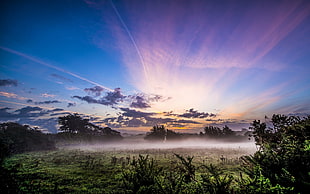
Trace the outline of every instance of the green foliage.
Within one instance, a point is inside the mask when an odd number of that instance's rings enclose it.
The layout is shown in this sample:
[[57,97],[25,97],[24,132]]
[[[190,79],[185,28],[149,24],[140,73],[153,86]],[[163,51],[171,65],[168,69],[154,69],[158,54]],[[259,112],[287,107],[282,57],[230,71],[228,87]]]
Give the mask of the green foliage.
[[128,193],[157,193],[159,192],[158,181],[158,177],[162,170],[162,169],[155,165],[154,160],[148,158],[148,155],[146,156],[139,155],[139,156],[138,160],[133,160],[132,164],[132,168],[128,169],[123,172],[122,177],[124,187]]
[[4,161],[2,168],[6,171],[1,171],[1,193],[112,193],[113,190],[117,193],[121,193],[118,182],[114,176],[121,173],[121,169],[110,165],[109,163],[110,159],[100,153],[93,153],[77,151],[52,151],[48,152],[36,152],[14,155]]
[[211,164],[209,165],[203,165],[203,166],[207,171],[207,173],[203,174],[201,174],[202,181],[201,186],[202,184],[202,188],[205,193],[210,193],[214,194],[219,193],[231,193],[233,189],[232,188],[233,176],[224,172],[223,169],[222,169]]
[[[273,115],[270,123],[262,123],[259,121],[254,120],[251,126],[256,143],[261,149],[255,153],[253,157],[245,157],[247,172],[252,172],[249,177],[255,180],[260,180],[254,177],[264,177],[269,184],[278,186],[276,187],[294,188],[294,191],[303,193],[310,190],[310,153],[309,149],[310,131],[310,116],[302,119],[294,116],[277,115]],[[260,169],[258,174],[256,168]]]
[[181,166],[180,164],[179,169],[184,179],[185,184],[186,183],[189,183],[195,180],[195,174],[196,168],[192,163],[194,157],[187,156],[185,159],[183,156],[176,154],[175,155],[181,162]]
[[242,177],[242,173],[239,181],[238,181],[240,186],[238,190],[239,193],[244,193],[253,194],[260,193],[264,194],[275,193],[279,194],[282,193],[293,193],[294,188],[292,187],[288,187],[282,186],[279,184],[272,184],[269,178],[267,178],[262,174],[262,170],[259,166],[255,166],[254,171],[253,170],[247,178]]

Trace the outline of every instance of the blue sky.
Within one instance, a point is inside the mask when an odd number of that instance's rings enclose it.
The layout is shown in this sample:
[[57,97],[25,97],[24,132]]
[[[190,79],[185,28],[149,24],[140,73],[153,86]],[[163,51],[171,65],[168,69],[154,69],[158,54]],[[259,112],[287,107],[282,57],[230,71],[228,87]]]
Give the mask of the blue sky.
[[88,0],[20,1],[13,0],[1,3],[0,70],[0,117],[2,122],[12,121],[39,126],[55,133],[57,117],[75,112],[90,118],[96,125],[109,126],[117,130],[147,130],[157,124],[164,124],[170,129],[186,131],[198,131],[207,125],[227,125],[234,129],[246,128],[253,119],[263,119],[276,113],[284,114],[305,115],[310,114],[310,47],[310,2],[305,0],[287,1],[246,1],[236,0],[208,1],[192,0],[144,1],[140,0],[124,1],[109,0],[103,1]]

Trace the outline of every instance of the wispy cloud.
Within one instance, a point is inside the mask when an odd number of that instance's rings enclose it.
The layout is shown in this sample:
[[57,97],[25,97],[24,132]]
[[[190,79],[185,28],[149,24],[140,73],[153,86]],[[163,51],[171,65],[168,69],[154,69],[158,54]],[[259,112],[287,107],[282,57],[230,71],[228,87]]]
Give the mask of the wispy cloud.
[[[167,1],[163,4],[150,1],[144,1],[118,2],[117,7],[113,3],[111,8],[115,13],[115,17],[105,15],[109,3],[102,7],[91,4],[99,9],[104,9],[103,16],[109,26],[103,26],[111,29],[122,54],[123,63],[128,67],[129,73],[132,77],[132,82],[138,90],[148,93],[153,93],[171,97],[171,101],[150,106],[155,110],[160,111],[170,109],[177,111],[188,109],[188,105],[197,109],[208,110],[219,109],[226,111],[236,103],[247,102],[238,107],[240,115],[245,115],[252,111],[264,110],[284,98],[275,93],[265,96],[258,102],[250,102],[246,96],[257,99],[255,96],[265,93],[283,81],[270,82],[274,76],[279,76],[282,70],[290,65],[279,60],[277,56],[271,56],[287,39],[309,16],[310,10],[310,4],[302,1],[284,1],[280,2],[261,1],[238,3],[230,2],[220,5],[211,1],[197,1],[190,3],[182,1]],[[149,108],[150,104],[141,96],[132,103],[132,108]],[[252,91],[241,98],[237,92],[233,92],[232,88],[242,91]],[[250,88],[256,87],[259,82],[265,86],[254,91]],[[293,37],[301,41],[306,37]],[[290,77],[285,81],[289,83],[294,78]],[[286,59],[291,51],[287,51]],[[125,11],[119,12],[118,7]]]
[[22,97],[14,93],[0,91],[0,96],[3,96],[9,98],[13,98],[21,100],[26,100],[26,98],[24,97]]
[[58,80],[72,83],[73,81],[72,80],[58,74],[52,73],[54,74],[51,74],[52,77],[57,79]]
[[58,67],[50,64],[38,59],[21,52],[8,48],[0,46],[0,50],[1,49],[8,52],[25,58],[36,63],[40,64],[45,66],[56,70],[67,74],[84,81],[94,85],[97,85],[103,88],[104,88],[109,91],[113,91],[113,90],[100,84],[83,77],[71,72]]
[[40,95],[42,96],[40,97],[49,98],[53,98],[57,96],[53,94],[44,93]]
[[48,104],[61,103],[60,101],[56,100],[51,100],[47,101],[36,102],[34,103],[38,105],[41,104]]

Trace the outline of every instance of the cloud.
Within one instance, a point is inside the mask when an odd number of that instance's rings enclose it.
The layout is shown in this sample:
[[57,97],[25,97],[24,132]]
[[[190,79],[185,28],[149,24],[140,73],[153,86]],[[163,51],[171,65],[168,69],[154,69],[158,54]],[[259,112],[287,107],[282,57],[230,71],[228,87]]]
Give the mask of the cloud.
[[34,100],[29,99],[25,102],[30,103],[34,102],[32,101]]
[[189,124],[200,124],[200,122],[189,120],[178,120],[174,122],[180,123]]
[[17,86],[18,85],[18,81],[17,80],[7,79],[1,79],[0,82],[0,86]]
[[[210,107],[222,109],[242,100],[243,96],[250,94],[258,95],[264,89],[280,83],[277,73],[272,71],[290,67],[291,60],[304,56],[308,41],[306,32],[308,28],[306,21],[309,15],[309,4],[304,1],[286,1],[280,4],[269,1],[253,1],[238,5],[232,1],[220,6],[214,1],[195,1],[195,3],[188,3],[188,1],[168,1],[164,4],[157,4],[150,1],[132,1],[128,2],[122,1],[112,7],[98,5],[98,9],[102,10],[103,17],[105,21],[103,29],[111,29],[116,47],[119,48],[122,59],[128,70],[128,76],[131,76],[131,82],[137,90],[149,93],[154,93],[173,97],[170,103],[156,106],[156,110],[175,110],[186,109],[188,105],[206,110]],[[96,42],[100,48],[105,47],[106,35]],[[288,76],[286,81],[290,82],[294,77]],[[163,33],[157,33],[157,29],[161,29]],[[240,111],[249,108],[244,106]],[[132,108],[141,106],[134,104]],[[261,88],[254,91],[254,87]],[[298,69],[292,67],[297,73]],[[146,25],[144,21],[150,21]],[[114,15],[110,13],[114,11]]]
[[124,108],[120,108],[121,111],[123,111],[122,115],[124,116],[137,118],[138,116],[138,118],[145,117],[143,118],[148,117],[155,114],[156,113],[150,113],[139,111],[133,110],[135,109]]
[[148,104],[143,96],[137,96],[135,97],[135,101],[133,101],[130,105],[131,108],[138,108],[142,109],[146,108],[150,108],[151,106]]
[[105,96],[99,99],[94,98],[90,96],[83,96],[85,97],[77,96],[73,96],[73,98],[76,98],[80,100],[85,101],[89,103],[102,104],[102,105],[113,106],[123,101],[123,100],[127,97],[121,94],[121,89],[119,88],[115,88],[113,92],[107,92]]
[[73,103],[69,102],[67,106],[69,109],[69,107],[73,107],[76,106],[76,103]]
[[18,97],[17,94],[6,92],[1,92],[0,90],[0,96],[4,96],[8,98],[17,98]]
[[36,105],[44,104],[48,104],[61,103],[61,102],[57,100],[53,100],[51,101],[50,99],[49,101],[35,102]]
[[48,114],[47,112],[43,111],[43,109],[39,107],[26,106],[28,107],[24,107],[20,109],[18,109],[15,111],[14,112],[19,114],[16,114],[17,117],[37,117],[42,116]]
[[65,110],[60,108],[56,108],[50,111],[50,112],[63,111]]
[[1,108],[0,111],[0,116],[1,120],[8,118],[14,117],[14,114],[8,112],[8,110],[12,109],[7,107],[5,108]]
[[212,113],[208,114],[210,113],[200,112],[199,112],[195,110],[192,108],[188,110],[186,110],[186,113],[178,115],[179,117],[190,118],[200,118],[215,117],[216,115]]
[[51,97],[52,98],[57,96],[52,94],[43,93],[42,95],[41,93],[41,96],[47,98]]
[[40,107],[35,107],[28,106],[21,108],[14,111],[10,108],[6,107],[7,108],[1,108],[0,111],[0,121],[3,122],[8,122],[14,120],[13,122],[17,122],[21,124],[25,124],[37,126],[44,129],[48,129],[48,131],[53,133],[57,132],[57,128],[56,128],[58,116],[60,116],[64,114],[69,114],[69,112],[64,112],[64,110],[59,108],[51,109],[47,110]]
[[104,90],[105,89],[99,86],[95,86],[91,88],[85,88],[84,91],[89,93],[90,94],[94,94],[96,96],[100,96],[101,94]]
[[121,101],[125,98],[125,96],[121,94],[121,89],[119,88],[115,88],[113,92],[108,92],[106,96],[102,99],[109,105],[113,105],[116,104]]
[[118,117],[112,117],[104,119],[102,122],[111,127],[143,127],[152,127],[152,126],[165,124],[169,126],[186,126],[183,124],[201,124],[200,122],[189,120],[179,119],[166,117],[164,118],[160,117],[159,118],[157,113],[149,112],[138,111],[133,109],[127,108],[121,108],[119,109],[123,112],[120,112]]
[[130,103],[130,107],[133,108],[137,108],[141,109],[150,108],[152,102],[162,102],[166,101],[170,99],[168,96],[168,98],[164,98],[164,97],[160,95],[148,94],[142,93],[138,93],[140,94],[130,95],[125,98],[129,99]]
[[167,118],[160,118],[150,117],[156,115],[156,113],[138,111],[133,109],[127,108],[121,108],[119,109],[123,112],[120,112],[118,117],[112,117],[104,119],[103,122],[104,123],[110,127],[118,128],[121,127],[135,127],[148,126],[152,126],[160,124],[164,124],[168,122],[173,122],[174,120],[175,119]]
[[73,86],[69,86],[71,87],[66,87],[67,90],[79,90],[80,88]]
[[26,98],[19,96],[18,95],[14,93],[4,92],[0,91],[0,96],[3,96],[9,98],[15,98],[21,100],[25,100]]

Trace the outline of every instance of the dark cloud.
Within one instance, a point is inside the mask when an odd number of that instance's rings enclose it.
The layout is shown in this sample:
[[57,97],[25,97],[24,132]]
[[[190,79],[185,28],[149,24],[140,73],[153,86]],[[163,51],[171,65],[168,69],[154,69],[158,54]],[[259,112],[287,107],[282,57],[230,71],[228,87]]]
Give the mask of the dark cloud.
[[101,94],[104,90],[105,89],[99,86],[94,86],[96,87],[89,88],[85,88],[84,91],[90,94],[92,94],[96,96],[100,96]]
[[216,115],[212,113],[211,114],[203,112],[199,112],[195,110],[193,108],[185,111],[187,112],[185,113],[177,116],[180,116],[178,117],[191,118],[204,118],[211,117],[215,117]]
[[163,96],[159,95],[150,94],[138,93],[140,94],[131,95],[127,96],[127,100],[128,98],[130,102],[130,107],[133,108],[137,108],[141,109],[150,108],[152,102],[159,102],[159,101],[163,102],[172,98],[164,98]]
[[0,109],[0,116],[1,120],[5,119],[4,120],[9,118],[14,117],[14,114],[13,114],[7,111],[9,110],[12,109],[7,107],[5,108]]
[[198,122],[190,120],[178,120],[175,122],[179,123],[183,123],[190,124],[188,123],[195,124],[200,124],[200,122]]
[[76,106],[76,103],[68,103],[67,107],[70,108],[68,107],[72,107]]
[[155,114],[156,113],[150,113],[139,111],[134,110],[134,109],[125,108],[121,108],[119,109],[125,113],[122,113],[123,116],[138,118],[142,118],[143,117],[145,118]]
[[145,126],[153,126],[158,125],[171,123],[176,121],[175,119],[169,118],[160,118],[152,117],[148,117],[144,119],[146,119],[146,121],[147,121]]
[[123,99],[127,96],[125,96],[121,94],[121,89],[119,88],[115,88],[113,92],[108,92],[106,96],[101,99],[105,102],[105,103],[109,105],[113,105],[118,103],[122,101],[123,101]]
[[0,82],[0,86],[17,86],[18,85],[18,81],[17,80],[7,79],[1,79]]
[[[35,107],[28,106],[21,108],[14,111],[9,111],[13,109],[9,108],[4,108],[0,109],[0,118],[1,122],[6,122],[14,120],[14,122],[17,122],[21,124],[26,124],[34,126],[39,126],[39,127],[44,129],[48,129],[48,131],[53,133],[57,131],[56,127],[57,123],[58,116],[62,116],[64,114],[69,114],[69,112],[64,112],[64,110],[59,108],[57,108],[50,110],[43,109],[39,107]],[[50,119],[45,117],[50,116]]]
[[27,106],[28,107],[24,107],[20,109],[18,109],[14,112],[17,113],[16,116],[17,117],[37,117],[42,116],[48,114],[45,110],[44,112],[43,109],[39,107],[35,107]]
[[128,108],[121,108],[119,109],[123,112],[120,112],[118,117],[113,117],[104,119],[103,122],[107,125],[111,127],[125,127],[123,126],[130,127],[137,127],[144,126],[151,127],[157,125],[166,124],[170,126],[175,126],[179,125],[180,126],[184,126],[184,124],[200,124],[199,122],[188,120],[181,119],[181,120],[176,119],[172,118],[166,118],[156,117],[157,115],[156,113],[144,112]]
[[73,81],[68,78],[62,76],[54,73],[52,74],[51,75],[51,76],[58,79],[63,81],[70,82],[72,83]]
[[50,101],[35,102],[36,105],[43,104],[50,104],[57,103],[61,103],[61,102],[57,100],[51,100],[53,101],[48,100]]
[[83,96],[85,97],[77,96],[73,96],[73,98],[76,98],[89,103],[93,103],[105,105],[110,106],[108,105],[112,106],[117,104],[123,101],[123,100],[127,97],[121,94],[121,90],[120,88],[116,88],[113,92],[107,92],[106,96],[103,97],[99,99],[94,98],[90,96]]
[[176,123],[169,123],[169,125],[167,126],[172,127],[177,127],[182,128],[186,126],[187,125]]
[[56,133],[57,131],[57,124],[58,118],[50,118],[44,119],[46,118],[36,119],[24,118],[20,118],[18,122],[19,123],[24,125],[25,124],[32,126],[37,126],[42,129],[46,129],[50,132],[52,133]]
[[142,109],[151,107],[146,101],[146,99],[142,96],[136,96],[135,98],[135,102],[134,100],[130,105],[131,108],[138,108]]
[[138,127],[143,126],[146,124],[140,119],[134,118],[129,120],[128,120],[126,124],[127,124],[128,127]]
[[69,112],[62,112],[58,113],[53,113],[49,115],[51,116],[61,116],[66,115],[71,113]]
[[71,98],[76,98],[80,100],[85,101],[89,103],[94,103],[101,104],[99,100],[92,98],[94,97],[88,96],[83,96],[85,97],[78,96],[74,96]]
[[34,102],[32,101],[34,100],[29,99],[25,102],[30,103]]
[[63,111],[65,110],[60,108],[56,108],[50,111],[54,112],[59,111]]

